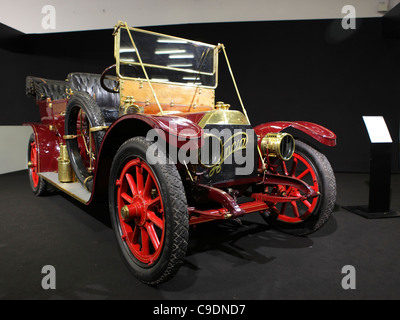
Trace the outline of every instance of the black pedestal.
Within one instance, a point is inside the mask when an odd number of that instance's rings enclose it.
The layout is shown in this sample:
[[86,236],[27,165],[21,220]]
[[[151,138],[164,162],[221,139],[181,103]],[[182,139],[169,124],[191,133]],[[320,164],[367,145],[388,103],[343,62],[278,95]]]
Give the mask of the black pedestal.
[[399,217],[400,213],[390,209],[390,198],[391,176],[391,155],[392,143],[371,143],[370,171],[369,194],[369,201],[368,206],[347,206],[342,208],[370,219],[394,217]]
[[372,219],[389,218],[396,217],[400,217],[400,212],[396,211],[392,211],[392,210],[385,212],[381,211],[375,212],[370,212],[368,206],[345,206],[343,208],[351,212],[359,215],[365,217],[363,218]]

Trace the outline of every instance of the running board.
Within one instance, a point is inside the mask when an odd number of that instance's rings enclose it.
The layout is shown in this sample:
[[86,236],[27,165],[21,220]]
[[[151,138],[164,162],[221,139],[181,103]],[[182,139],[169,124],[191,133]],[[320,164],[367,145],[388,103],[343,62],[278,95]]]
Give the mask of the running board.
[[38,175],[65,193],[79,201],[87,205],[91,197],[91,193],[83,187],[81,183],[77,182],[63,183],[59,181],[58,177],[58,173],[50,172],[43,172]]

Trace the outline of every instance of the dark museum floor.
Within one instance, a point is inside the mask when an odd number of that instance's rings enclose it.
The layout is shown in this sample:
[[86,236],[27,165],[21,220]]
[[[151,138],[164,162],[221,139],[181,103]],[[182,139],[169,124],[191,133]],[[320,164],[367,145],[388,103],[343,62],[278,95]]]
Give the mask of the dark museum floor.
[[[156,288],[141,284],[129,272],[120,258],[109,221],[107,207],[101,208],[85,207],[67,196],[59,194],[53,196],[37,198],[31,193],[26,171],[0,175],[0,300],[19,299],[162,299],[175,300],[230,299],[257,300],[286,299],[400,299],[400,218],[367,219],[345,210],[341,206],[368,204],[368,174],[337,174],[338,196],[332,219],[319,231],[308,237],[295,237],[270,229],[256,213],[242,219],[243,225],[237,226],[230,222],[201,224],[191,232],[189,248],[185,262],[177,275],[169,282]],[[44,275],[41,271],[44,265],[53,265],[56,271],[56,289],[44,290],[40,284]],[[354,266],[356,274],[356,288],[345,290],[342,286],[342,279],[347,275],[341,272],[345,265]],[[392,210],[400,210],[400,175],[392,175]]]

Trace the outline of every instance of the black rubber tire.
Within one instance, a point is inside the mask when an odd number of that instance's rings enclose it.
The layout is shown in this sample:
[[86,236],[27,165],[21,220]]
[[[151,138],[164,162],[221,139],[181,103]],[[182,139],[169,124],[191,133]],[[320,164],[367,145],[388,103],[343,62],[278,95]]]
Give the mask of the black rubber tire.
[[[184,189],[180,175],[175,165],[171,162],[166,164],[167,158],[166,152],[158,146],[155,154],[158,160],[155,164],[150,164],[146,159],[146,153],[150,146],[157,146],[152,142],[148,141],[143,137],[136,137],[128,140],[119,148],[114,158],[111,169],[109,183],[109,202],[110,216],[113,228],[122,257],[128,268],[141,282],[151,285],[156,285],[167,281],[175,275],[182,263],[185,257],[187,249],[189,234],[189,218],[187,208],[187,202]],[[124,166],[131,160],[136,158],[140,158],[149,166],[157,180],[164,206],[165,232],[162,250],[160,255],[154,263],[150,265],[145,265],[134,256],[121,237],[121,229],[117,204],[117,197],[118,187],[116,187],[116,182],[120,175]]]
[[322,227],[329,219],[333,210],[336,199],[336,182],[333,170],[326,156],[321,153],[309,145],[299,140],[295,140],[295,153],[300,154],[310,165],[316,174],[321,195],[319,197],[316,207],[304,221],[296,223],[283,222],[277,219],[277,215],[272,212],[261,212],[261,215],[268,224],[277,229],[284,232],[299,236],[304,236],[313,233]]
[[[77,135],[77,125],[78,115],[80,110],[84,111],[91,127],[105,126],[105,120],[100,108],[92,97],[86,92],[76,92],[69,101],[66,108],[65,125],[65,135]],[[66,139],[67,148],[72,167],[77,178],[88,191],[92,191],[93,184],[92,175],[85,166],[80,153],[77,139]],[[100,149],[100,146],[105,134],[105,130],[103,130],[93,132],[93,136],[96,152]]]
[[[58,190],[55,187],[48,183],[41,177],[39,175],[38,183],[36,187],[35,188],[34,184],[31,171],[28,167],[28,174],[30,185],[32,191],[36,196],[40,196],[49,195],[54,193]],[[32,133],[29,139],[28,147],[27,152],[27,158],[28,162],[31,161],[31,142],[35,142],[35,138],[33,133]]]

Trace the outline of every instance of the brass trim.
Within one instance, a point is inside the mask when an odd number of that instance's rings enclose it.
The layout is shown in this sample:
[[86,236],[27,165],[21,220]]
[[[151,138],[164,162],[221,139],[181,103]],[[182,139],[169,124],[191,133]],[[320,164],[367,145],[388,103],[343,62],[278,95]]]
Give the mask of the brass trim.
[[86,185],[87,181],[91,178],[93,178],[93,176],[89,175],[90,176],[86,177],[83,183],[84,188],[88,191],[91,192],[87,187]]
[[67,147],[65,144],[60,144],[60,158],[62,158],[64,160],[69,160],[69,156],[68,152]]
[[74,172],[73,172],[70,161],[66,145],[64,144],[60,144],[60,155],[58,159],[57,157],[58,163],[58,177],[59,181],[63,183],[67,183],[74,182],[75,178]]
[[[65,92],[67,96],[67,99],[69,99],[74,93],[72,89],[71,88],[67,88],[66,87]],[[68,79],[65,80],[68,81]]]
[[221,124],[242,125],[246,125],[250,124],[248,120],[241,111],[234,110],[214,110],[207,112],[198,124],[202,129],[208,124]]
[[119,116],[132,113],[143,113],[144,111],[143,107],[141,107],[135,104],[135,98],[134,100],[133,96],[126,96],[124,101],[122,103],[119,108]]
[[221,48],[224,54],[227,65],[235,88],[236,92],[242,108],[243,112],[247,119],[248,123],[250,123],[249,117],[248,116],[244,105],[235,80],[232,69],[230,65],[228,57],[226,52],[225,47],[223,44],[219,44],[218,47]]
[[154,35],[163,36],[173,38],[177,40],[181,40],[204,46],[208,46],[212,48],[213,48],[217,47],[215,45],[199,41],[197,41],[185,38],[170,35],[157,32],[151,31],[146,30],[133,27],[129,27],[126,22],[120,22],[122,23],[122,27],[124,27],[134,31],[141,32]]
[[[207,86],[201,85],[203,86],[192,84],[194,83],[183,83],[168,81],[169,82],[157,80],[149,80],[153,83],[163,84],[180,86],[185,87],[198,88],[211,89],[215,89],[217,88],[217,84],[216,86]],[[118,76],[120,80],[136,81],[140,81],[142,79],[138,78],[122,76],[118,75],[120,76]]]
[[194,182],[194,180],[186,163],[186,161],[183,161],[184,164],[189,177],[192,182]]
[[[169,111],[165,111],[164,110],[163,115],[171,115],[180,114],[183,112],[181,111],[175,110],[171,110]],[[157,113],[157,115],[162,115],[159,113]]]
[[[151,67],[161,69],[171,70],[188,73],[192,74],[196,74],[209,76],[213,76],[215,73],[206,72],[198,71],[191,69],[184,69],[164,66],[151,64],[147,63],[143,63],[143,65],[147,67]],[[129,64],[136,65],[140,66],[140,63],[137,62],[127,61],[120,59],[120,63],[123,64]],[[152,80],[152,82],[171,83],[170,81],[163,81],[157,80],[159,81]],[[183,84],[186,85],[197,86],[199,85],[194,85],[190,83],[188,84]],[[131,77],[126,77],[129,78]],[[202,86],[205,87],[207,86]]]
[[224,102],[220,101],[218,101],[215,105],[215,109],[222,110],[229,110],[230,106],[230,104],[225,104]]
[[67,183],[74,182],[75,178],[74,172],[73,172],[71,167],[70,160],[63,160],[62,158],[58,158],[58,177],[59,181],[63,183]]
[[129,209],[126,205],[122,207],[120,212],[121,216],[124,220],[128,220],[129,218]]
[[257,143],[257,148],[258,154],[260,158],[262,165],[262,170],[266,170],[266,166],[263,155],[262,154],[259,146]]
[[91,127],[89,130],[91,133],[94,132],[105,130],[106,130],[110,127],[108,126],[97,126],[95,127]]
[[63,139],[66,140],[74,139],[78,137],[80,135],[63,135]]

